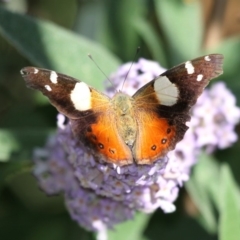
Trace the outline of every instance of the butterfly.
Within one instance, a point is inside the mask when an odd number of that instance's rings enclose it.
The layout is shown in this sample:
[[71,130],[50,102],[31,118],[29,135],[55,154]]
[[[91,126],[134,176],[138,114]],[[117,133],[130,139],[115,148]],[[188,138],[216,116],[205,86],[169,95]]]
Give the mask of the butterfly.
[[222,74],[223,55],[219,54],[209,54],[181,64],[170,69],[160,75],[142,87],[132,96],[119,91],[111,98],[91,87],[85,83],[69,76],[50,70],[33,67],[26,67],[21,70],[21,73],[26,82],[27,87],[41,91],[44,95],[48,97],[51,103],[56,109],[70,120],[71,128],[76,139],[87,147],[93,150],[94,154],[109,163],[113,163],[119,166],[131,164],[135,162],[137,164],[151,164],[163,157],[171,150],[173,150],[178,142],[183,139],[184,135],[188,128],[186,124],[190,119],[190,110],[210,80]]

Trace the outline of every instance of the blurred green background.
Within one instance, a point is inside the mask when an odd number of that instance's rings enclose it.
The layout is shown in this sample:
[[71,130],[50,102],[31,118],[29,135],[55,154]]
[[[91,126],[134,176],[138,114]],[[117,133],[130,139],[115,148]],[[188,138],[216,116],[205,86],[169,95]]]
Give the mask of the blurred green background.
[[[48,135],[55,129],[57,112],[41,94],[27,89],[19,73],[22,67],[30,65],[52,69],[78,78],[102,90],[104,77],[86,54],[91,53],[95,60],[107,75],[116,70],[121,63],[133,60],[137,47],[142,46],[139,56],[157,61],[164,67],[168,68],[181,62],[209,53],[224,53],[224,74],[220,77],[234,93],[240,105],[240,0],[101,0],[1,0],[0,5],[0,240],[24,239],[55,240],[94,239],[94,234],[86,231],[73,222],[66,211],[61,196],[47,197],[38,189],[36,180],[31,174],[31,159],[32,149],[37,146],[43,146]],[[174,240],[203,239],[207,240],[220,239],[225,240],[240,239],[240,199],[239,194],[240,172],[240,141],[231,148],[217,152],[214,157],[203,156],[195,168],[190,181],[182,190],[176,204],[178,209],[175,213],[166,215],[159,210],[150,216],[139,215],[141,220],[128,223],[131,227],[124,224],[111,233],[111,239],[163,239]],[[221,204],[216,199],[221,199]]]

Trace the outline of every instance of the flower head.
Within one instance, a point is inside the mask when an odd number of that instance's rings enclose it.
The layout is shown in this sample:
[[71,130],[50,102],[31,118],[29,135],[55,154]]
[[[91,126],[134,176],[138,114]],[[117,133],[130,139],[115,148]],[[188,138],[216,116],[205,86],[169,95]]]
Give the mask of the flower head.
[[196,105],[194,106],[192,114],[196,121],[192,121],[192,127],[196,136],[197,145],[200,149],[204,147],[212,151],[217,148],[221,149],[226,148],[230,146],[237,141],[237,135],[234,130],[235,126],[239,122],[240,118],[240,109],[236,105],[236,100],[233,94],[228,90],[223,82],[219,82],[212,85],[211,89],[206,89],[202,95],[199,98]]

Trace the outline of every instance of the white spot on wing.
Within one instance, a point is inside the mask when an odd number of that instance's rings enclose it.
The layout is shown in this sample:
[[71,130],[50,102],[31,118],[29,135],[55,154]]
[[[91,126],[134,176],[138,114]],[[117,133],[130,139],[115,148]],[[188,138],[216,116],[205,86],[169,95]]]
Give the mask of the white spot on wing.
[[210,57],[208,55],[204,57],[205,61],[211,61]]
[[200,75],[197,75],[197,79],[195,80],[200,81],[203,79],[203,75],[202,74],[198,74]]
[[157,98],[161,104],[166,106],[170,106],[174,105],[177,101],[179,94],[179,92],[177,86],[169,81],[169,79],[165,76],[160,76],[159,78],[155,80],[154,85],[154,89],[157,96]]
[[74,106],[77,110],[82,111],[89,110],[91,107],[91,93],[89,88],[88,85],[83,82],[79,82],[75,84],[75,86],[70,95],[71,100]]
[[52,88],[48,85],[43,86],[45,87],[47,91],[52,91]]
[[36,68],[34,68],[34,72],[32,73],[36,74],[40,71]]
[[185,67],[187,70],[188,74],[193,74],[194,72],[194,67],[191,62],[192,61],[188,61],[185,63]]
[[57,80],[58,76],[56,72],[55,71],[51,71],[50,75],[50,79],[52,83],[57,84]]

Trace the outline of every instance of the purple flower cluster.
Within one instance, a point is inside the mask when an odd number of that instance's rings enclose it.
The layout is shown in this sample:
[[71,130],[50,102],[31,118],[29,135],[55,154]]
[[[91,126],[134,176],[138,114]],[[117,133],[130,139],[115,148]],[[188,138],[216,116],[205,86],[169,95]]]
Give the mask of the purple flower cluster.
[[235,125],[239,122],[240,114],[239,108],[235,106],[236,104],[236,100],[233,94],[228,90],[223,82],[219,82],[214,84],[210,89],[206,89],[198,100],[196,105],[193,109],[192,118],[191,124],[197,137],[196,141],[196,145],[201,148],[201,147],[205,147],[212,151],[217,148],[221,149],[226,148],[232,145],[237,139],[237,135],[234,131]]
[[[69,124],[65,124],[65,116],[58,114],[58,132],[51,137],[44,148],[35,150],[34,157],[35,164],[34,173],[38,180],[41,188],[48,194],[64,193],[66,204],[72,218],[82,226],[90,230],[102,232],[118,223],[131,219],[136,211],[151,212],[160,207],[166,214],[175,210],[174,202],[178,196],[179,189],[189,178],[191,167],[196,163],[198,155],[202,149],[210,152],[217,148],[225,148],[230,146],[238,139],[233,129],[240,119],[240,110],[236,105],[235,98],[223,83],[217,83],[203,93],[192,110],[192,120],[188,124],[190,128],[186,133],[184,139],[178,143],[175,150],[170,152],[167,157],[158,160],[152,165],[138,165],[134,164],[122,167],[112,164],[100,161],[74,139]],[[164,71],[156,62],[141,59],[133,64],[123,88],[124,91],[131,95],[140,87]],[[117,72],[109,78],[116,86],[107,88],[106,92],[110,96],[114,94],[115,89],[120,89],[131,64],[127,63],[119,68]]]

